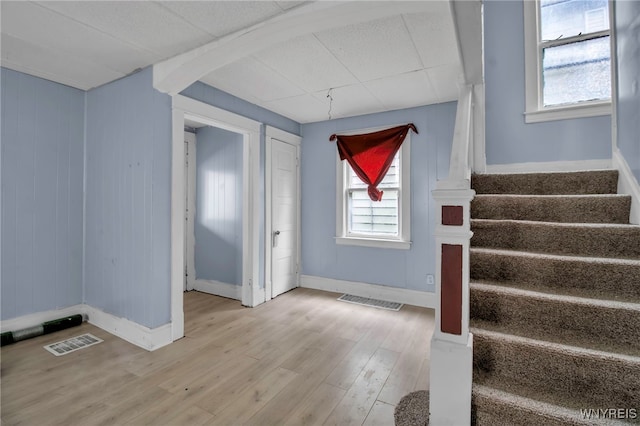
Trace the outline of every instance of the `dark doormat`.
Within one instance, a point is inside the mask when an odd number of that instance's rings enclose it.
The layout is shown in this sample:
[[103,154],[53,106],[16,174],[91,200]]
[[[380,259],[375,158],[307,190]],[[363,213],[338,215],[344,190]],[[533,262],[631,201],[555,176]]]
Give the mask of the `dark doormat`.
[[429,423],[429,391],[425,390],[420,390],[408,394],[403,397],[395,408],[394,417],[396,426],[427,426]]

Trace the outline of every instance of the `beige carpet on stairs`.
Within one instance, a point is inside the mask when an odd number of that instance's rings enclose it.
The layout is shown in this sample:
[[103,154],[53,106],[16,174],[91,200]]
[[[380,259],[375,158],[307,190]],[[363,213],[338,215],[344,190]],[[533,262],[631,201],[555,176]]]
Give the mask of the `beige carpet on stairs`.
[[630,196],[615,194],[618,176],[616,170],[586,172],[472,176],[472,186],[478,194],[472,203],[471,280],[471,323],[474,341],[473,423],[479,425],[527,425],[640,424],[640,227],[629,224]]

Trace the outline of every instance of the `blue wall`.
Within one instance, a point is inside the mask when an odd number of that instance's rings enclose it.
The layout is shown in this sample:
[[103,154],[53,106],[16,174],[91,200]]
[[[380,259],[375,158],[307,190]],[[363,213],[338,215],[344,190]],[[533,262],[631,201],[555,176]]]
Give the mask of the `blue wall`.
[[[300,135],[300,124],[290,119],[270,111],[201,82],[196,82],[181,92],[180,94],[237,114],[296,135]],[[265,163],[265,126],[262,126],[260,141],[260,185],[259,192],[261,201],[258,207],[263,212],[265,208],[265,192],[264,181],[265,171],[264,167]],[[265,254],[263,248],[259,252],[259,286],[263,289],[265,284],[264,273],[265,268],[264,263]],[[259,227],[259,233],[260,237],[259,242],[260,247],[264,248],[264,215],[262,215]]]
[[242,184],[243,160],[243,135],[213,127],[198,128],[196,143],[196,207],[194,228],[195,234],[195,263],[196,279],[213,280],[236,285],[242,285],[242,204],[243,188]]
[[486,153],[487,165],[513,163],[607,159],[611,158],[611,116],[606,116],[528,124],[524,123],[525,95],[523,5],[522,1],[506,1],[490,0],[484,2],[486,127]]
[[[302,242],[302,273],[307,275],[390,286],[431,292],[435,290],[433,285],[427,285],[427,274],[435,274],[435,253],[433,201],[431,195],[437,180],[447,176],[456,109],[455,102],[302,125],[301,174],[302,206],[301,230]],[[411,250],[373,248],[337,245],[335,241],[336,223],[336,145],[328,141],[332,133],[376,127],[403,124],[413,122],[420,133],[411,135]]]
[[300,124],[283,116],[236,97],[211,86],[198,81],[183,90],[180,94],[220,108],[254,120],[270,126],[275,127],[296,135],[300,135]]
[[617,127],[618,147],[630,167],[638,182],[640,182],[640,36],[640,1],[619,1],[614,3],[616,16],[618,81],[617,88]]
[[1,254],[1,319],[8,319],[36,312],[52,310],[82,303],[82,266],[83,176],[84,108],[85,96],[83,91],[17,72],[1,68],[1,215]]
[[86,127],[86,194],[85,267],[85,303],[117,316],[125,318],[151,328],[168,323],[170,319],[170,265],[171,127],[171,98],[153,89],[151,67],[137,73],[87,92]]

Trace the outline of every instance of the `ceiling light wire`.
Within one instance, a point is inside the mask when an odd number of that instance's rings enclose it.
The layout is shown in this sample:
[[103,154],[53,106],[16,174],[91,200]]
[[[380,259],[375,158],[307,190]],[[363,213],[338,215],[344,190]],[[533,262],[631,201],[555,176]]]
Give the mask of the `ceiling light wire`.
[[328,117],[330,121],[332,118],[332,114],[331,116],[333,98],[331,94],[332,94],[332,92],[333,88],[330,88],[327,93],[326,97],[329,98],[329,102]]

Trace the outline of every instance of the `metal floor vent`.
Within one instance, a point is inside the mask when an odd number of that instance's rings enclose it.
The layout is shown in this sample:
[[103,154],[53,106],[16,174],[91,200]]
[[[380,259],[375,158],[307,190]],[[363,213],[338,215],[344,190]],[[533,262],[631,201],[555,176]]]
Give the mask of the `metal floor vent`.
[[399,311],[403,305],[402,303],[392,302],[375,299],[346,294],[341,295],[337,300],[360,305],[374,307],[396,311]]
[[55,343],[43,346],[45,349],[56,356],[61,356],[75,351],[81,349],[103,342],[103,340],[91,334],[87,333],[79,336]]

